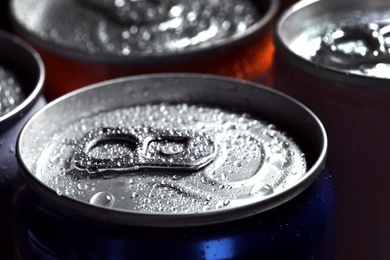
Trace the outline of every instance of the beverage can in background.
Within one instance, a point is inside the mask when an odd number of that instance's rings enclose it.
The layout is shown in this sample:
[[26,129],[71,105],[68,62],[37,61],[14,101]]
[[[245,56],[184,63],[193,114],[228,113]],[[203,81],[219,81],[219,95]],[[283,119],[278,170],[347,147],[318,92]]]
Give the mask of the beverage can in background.
[[72,90],[97,82],[122,76],[162,72],[194,72],[221,75],[267,83],[272,54],[272,29],[279,6],[279,0],[254,1],[248,0],[235,0],[222,2],[214,0],[180,0],[158,1],[154,0],[140,1],[127,0],[119,1],[106,1],[86,0],[78,1],[56,0],[14,0],[10,2],[11,16],[14,32],[33,45],[43,57],[47,70],[46,96],[51,100]]
[[296,3],[300,1],[301,0],[281,0],[281,11],[283,11],[291,6]]
[[9,31],[10,29],[9,10],[8,12],[9,4],[9,0],[4,0],[0,2],[0,30]]
[[17,187],[13,208],[13,224],[18,252],[21,259],[65,259],[69,258],[98,259],[177,259],[243,259],[263,257],[267,259],[332,259],[334,252],[334,233],[333,226],[336,201],[332,177],[325,167],[327,148],[327,137],[322,124],[312,112],[298,102],[272,89],[248,82],[223,77],[199,74],[149,74],[105,81],[70,93],[54,101],[41,110],[27,123],[18,140],[17,153],[23,177]]
[[367,1],[303,1],[291,7],[280,17],[275,36],[275,83],[274,87],[298,99],[315,112],[324,124],[329,136],[329,154],[328,159],[329,167],[335,179],[335,184],[338,195],[339,208],[336,218],[336,247],[338,259],[390,259],[390,250],[387,245],[390,240],[390,213],[388,185],[389,181],[387,152],[390,142],[388,135],[390,128],[390,117],[388,112],[390,108],[390,2],[381,0]]
[[12,244],[10,223],[12,186],[19,172],[15,156],[16,139],[20,131],[29,118],[40,108],[44,106],[45,102],[42,92],[45,73],[43,63],[38,55],[32,48],[22,41],[4,31],[0,31],[0,254],[3,259],[12,259]]

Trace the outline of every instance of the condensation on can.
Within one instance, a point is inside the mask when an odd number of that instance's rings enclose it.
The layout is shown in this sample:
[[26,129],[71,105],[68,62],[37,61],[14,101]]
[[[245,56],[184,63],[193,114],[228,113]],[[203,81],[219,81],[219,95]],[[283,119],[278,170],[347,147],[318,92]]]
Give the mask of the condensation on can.
[[[291,98],[271,89],[252,83],[222,77],[199,74],[155,74],[111,80],[90,86],[59,98],[34,116],[22,131],[18,144],[18,158],[24,179],[20,180],[13,209],[16,242],[20,255],[41,257],[50,253],[54,258],[81,257],[149,257],[172,258],[183,256],[193,259],[214,258],[276,257],[287,256],[281,248],[289,248],[287,255],[299,259],[330,259],[333,254],[333,217],[336,205],[331,175],[324,169],[327,149],[327,137],[321,123],[312,112]],[[58,232],[63,235],[54,240],[52,232]],[[44,232],[41,225],[50,225]],[[24,216],[34,216],[28,222]]]
[[388,1],[303,1],[291,7],[280,17],[275,36],[276,53],[275,59],[274,87],[298,99],[314,111],[324,123],[329,136],[329,152],[328,161],[330,169],[335,178],[335,184],[338,195],[339,208],[336,220],[336,241],[337,259],[364,259],[368,258],[385,259],[390,258],[390,250],[386,245],[390,238],[390,232],[388,198],[387,150],[390,145],[388,134],[390,128],[388,112],[390,108],[389,76],[390,6]]
[[[255,80],[268,85],[269,75],[268,70],[272,61],[272,30],[279,6],[279,0],[256,1],[240,0],[223,4],[217,1],[134,1],[126,0],[117,5],[112,1],[41,1],[31,0],[27,1],[13,0],[11,4],[11,18],[15,32],[34,46],[42,56],[48,71],[46,92],[49,99],[55,98],[72,90],[107,79],[138,74],[165,72],[192,72],[214,74],[249,80]],[[140,3],[148,6],[156,16],[147,14],[151,12],[141,12],[143,7]],[[68,42],[63,43],[64,39],[69,40],[75,39],[77,46]],[[175,43],[176,48],[165,44],[162,39],[166,39],[167,43]],[[96,47],[105,49],[104,53],[95,52]],[[193,33],[194,37],[184,37],[183,33]],[[154,29],[150,31],[143,29],[151,24]],[[120,53],[113,54],[112,49],[120,48]],[[142,48],[146,49],[138,53],[131,50]],[[196,36],[193,32],[197,27],[201,30]],[[160,9],[164,10],[165,17],[161,17]],[[229,32],[229,35],[221,36],[221,32]],[[86,47],[83,49],[77,48],[81,45]],[[161,44],[152,45],[161,40]],[[186,47],[186,43],[194,45]],[[133,12],[127,11],[134,8]]]
[[17,137],[20,131],[29,118],[35,112],[40,108],[44,106],[45,102],[42,93],[45,73],[43,63],[38,54],[29,46],[21,40],[10,34],[4,31],[0,31],[0,134],[0,239],[0,255],[6,259],[13,259],[10,217],[11,215],[12,186],[20,172],[19,172],[15,156],[16,142]]

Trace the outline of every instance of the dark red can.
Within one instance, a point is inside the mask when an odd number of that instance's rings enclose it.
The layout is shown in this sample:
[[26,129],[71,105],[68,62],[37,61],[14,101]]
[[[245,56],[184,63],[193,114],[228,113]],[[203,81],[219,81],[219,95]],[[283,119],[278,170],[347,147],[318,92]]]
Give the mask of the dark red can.
[[388,186],[390,179],[388,172],[388,150],[390,146],[390,139],[388,135],[390,131],[390,80],[389,76],[390,66],[390,5],[388,1],[379,0],[369,1],[311,1],[300,1],[286,11],[279,20],[275,36],[275,87],[296,98],[311,108],[323,121],[329,136],[329,166],[335,178],[335,183],[339,201],[339,208],[336,218],[336,246],[338,259],[390,259],[390,250],[388,244],[390,240],[390,194]]
[[42,56],[47,68],[47,84],[46,93],[48,98],[52,99],[75,89],[97,82],[121,76],[161,72],[193,72],[222,75],[249,80],[256,80],[267,85],[268,71],[272,61],[272,36],[273,22],[279,7],[279,0],[254,1],[248,0],[236,0],[227,2],[198,0],[194,1],[180,1],[176,0],[162,1],[149,0],[145,1],[126,0],[122,1],[96,1],[92,0],[74,1],[62,0],[58,1],[46,0],[12,0],[11,5],[11,17],[15,32],[34,46]]
[[15,154],[16,140],[20,131],[29,118],[40,108],[44,106],[45,100],[42,95],[42,91],[44,80],[44,67],[39,55],[29,46],[19,39],[3,31],[0,31],[0,258],[5,259],[12,259],[12,244],[10,222],[10,217],[12,194],[12,187],[15,180],[20,173],[16,161]]

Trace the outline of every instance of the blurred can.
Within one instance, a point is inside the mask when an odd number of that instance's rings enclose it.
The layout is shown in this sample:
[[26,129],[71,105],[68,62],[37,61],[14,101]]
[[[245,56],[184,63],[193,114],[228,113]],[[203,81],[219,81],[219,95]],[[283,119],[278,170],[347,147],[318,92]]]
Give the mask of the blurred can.
[[291,6],[296,3],[300,1],[298,0],[281,0],[281,6],[280,10],[283,11]]
[[43,63],[37,53],[30,47],[20,40],[9,34],[0,30],[0,254],[3,259],[11,259],[11,246],[10,221],[12,186],[17,176],[20,172],[18,169],[15,154],[15,149],[17,136],[24,125],[34,112],[45,105],[45,101],[42,95],[42,90],[44,79],[44,70]]
[[329,136],[329,167],[335,178],[335,184],[339,202],[339,209],[336,219],[336,251],[339,259],[390,259],[390,250],[387,245],[390,240],[390,213],[388,185],[389,181],[387,152],[390,142],[388,135],[390,128],[390,88],[389,72],[390,66],[390,3],[386,1],[304,1],[293,6],[281,17],[277,27],[275,42],[276,47],[275,64],[275,87],[296,98],[301,101],[316,113],[324,124]]
[[2,30],[9,31],[10,29],[9,10],[8,12],[9,4],[9,0],[2,0],[0,3],[0,30]]
[[74,1],[60,0],[12,0],[11,5],[11,18],[15,32],[34,46],[42,56],[47,68],[47,98],[52,99],[77,88],[101,81],[122,76],[162,72],[193,72],[222,75],[267,83],[272,54],[272,29],[279,5],[279,0],[254,1],[248,0],[234,0],[222,2],[213,0],[170,0],[166,1],[150,0],[137,1],[131,0],[114,1],[106,0],[101,1],[93,0]]
[[20,259],[126,259],[246,259],[251,258],[282,259],[332,259],[334,252],[333,220],[336,202],[332,178],[324,166],[327,149],[327,137],[321,122],[306,108],[292,99],[269,88],[244,81],[215,76],[196,74],[153,74],[107,81],[73,92],[54,101],[39,112],[27,123],[19,138],[17,147],[19,163],[24,177],[17,188],[13,208],[13,225]]

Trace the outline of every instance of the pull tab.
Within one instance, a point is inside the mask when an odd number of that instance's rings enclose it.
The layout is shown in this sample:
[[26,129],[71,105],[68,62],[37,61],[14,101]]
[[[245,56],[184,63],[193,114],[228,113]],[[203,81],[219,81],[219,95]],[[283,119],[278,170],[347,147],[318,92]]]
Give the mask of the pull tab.
[[390,47],[390,43],[385,37],[389,37],[390,25],[381,26],[380,24],[372,23],[366,25],[354,26],[350,26],[333,29],[327,31],[322,38],[322,42],[320,51],[321,59],[327,59],[331,62],[341,65],[352,66],[356,67],[362,65],[385,62],[390,63],[390,55],[389,51]]
[[214,139],[205,133],[200,133],[188,130],[176,130],[156,129],[147,127],[123,128],[119,127],[117,128],[101,128],[95,129],[86,134],[79,142],[75,150],[74,159],[74,164],[77,169],[86,171],[93,173],[108,171],[121,171],[126,172],[146,169],[165,170],[172,170],[193,171],[198,170],[213,161],[216,154]]

